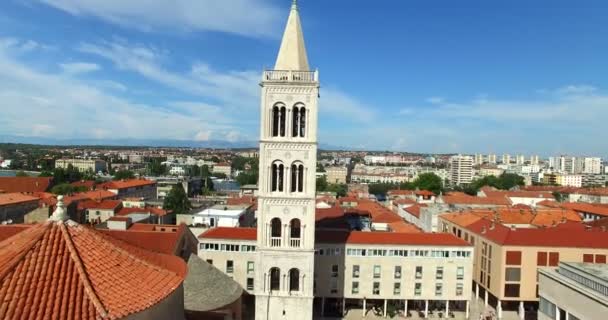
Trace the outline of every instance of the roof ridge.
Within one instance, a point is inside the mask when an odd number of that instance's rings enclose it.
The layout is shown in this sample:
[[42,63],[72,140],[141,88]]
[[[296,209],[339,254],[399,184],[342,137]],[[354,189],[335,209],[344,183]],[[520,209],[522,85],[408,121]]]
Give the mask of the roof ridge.
[[104,318],[108,316],[108,312],[105,308],[103,304],[97,295],[89,279],[79,254],[75,247],[71,237],[67,228],[63,222],[59,222],[58,224],[63,235],[67,247],[70,252],[71,257],[75,265],[77,271],[83,283],[84,290],[95,307],[102,317]]
[[[43,237],[45,233],[45,228],[48,228],[50,225],[50,223],[43,223],[40,228],[29,228],[23,231],[26,232],[31,229],[35,230],[30,232],[35,234],[34,235],[33,241],[28,241],[27,245],[15,255],[15,259],[11,259],[13,260],[4,268],[5,269],[0,271],[0,280],[5,278],[24,258],[36,244],[38,244]],[[11,236],[5,240],[0,242],[1,243],[5,242],[12,238]],[[39,232],[36,236],[35,232]],[[23,238],[24,236],[20,237]]]

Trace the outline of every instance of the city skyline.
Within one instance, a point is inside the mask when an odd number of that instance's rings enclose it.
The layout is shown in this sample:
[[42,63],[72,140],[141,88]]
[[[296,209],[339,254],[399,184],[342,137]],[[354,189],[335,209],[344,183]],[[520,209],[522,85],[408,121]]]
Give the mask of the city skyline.
[[[508,8],[473,2],[461,7],[439,7],[435,4],[387,3],[371,7],[351,1],[324,3],[304,0],[300,7],[309,19],[303,24],[313,68],[321,68],[324,87],[320,101],[319,143],[347,148],[435,153],[517,153],[549,155],[572,154],[605,156],[607,142],[589,138],[600,135],[608,103],[603,75],[607,66],[600,58],[607,50],[601,39],[606,27],[600,20],[606,8],[599,2],[588,2],[587,8],[573,8],[559,2],[549,8],[528,6],[523,2]],[[120,131],[120,138],[207,141],[255,142],[258,133],[259,75],[263,65],[272,66],[284,24],[283,14],[290,1],[228,1],[213,5],[182,2],[182,12],[169,5],[143,7],[136,2],[124,5],[93,1],[77,4],[63,0],[6,2],[0,15],[0,56],[2,95],[5,107],[0,135],[61,139],[80,138],[110,140]],[[33,25],[25,22],[34,19],[41,23]],[[557,23],[567,17],[568,24]]]

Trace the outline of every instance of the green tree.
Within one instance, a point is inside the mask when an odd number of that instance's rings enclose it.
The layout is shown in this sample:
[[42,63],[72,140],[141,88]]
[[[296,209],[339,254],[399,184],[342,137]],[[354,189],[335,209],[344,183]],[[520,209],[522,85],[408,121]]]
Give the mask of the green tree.
[[323,165],[319,163],[317,165],[316,171],[319,172],[326,172],[326,171]]
[[337,196],[338,197],[342,197],[346,196],[348,188],[346,184],[328,184],[326,190],[331,192],[335,192]]
[[323,191],[327,191],[328,184],[325,176],[321,176],[316,178],[316,191],[318,192]]
[[169,194],[165,197],[163,205],[163,209],[167,210],[171,210],[174,214],[187,214],[192,207],[190,202],[183,188],[182,184],[178,184],[174,185]]
[[20,170],[16,172],[15,176],[18,177],[26,177],[30,176],[25,172],[26,171]]
[[152,176],[159,176],[166,175],[168,171],[168,169],[166,165],[162,164],[162,163],[161,159],[155,158],[148,164],[149,172]]
[[127,170],[119,170],[121,171],[117,171],[114,175],[113,180],[123,180],[131,179],[135,178],[135,175],[133,171]]
[[257,184],[258,176],[257,171],[256,173],[252,172],[241,172],[237,177],[236,179],[238,183],[242,186],[248,184]]
[[83,192],[86,191],[86,187],[82,186],[76,187],[68,183],[62,183],[57,185],[56,185],[51,189],[51,193],[58,195],[67,195],[79,192]]
[[442,185],[442,181],[440,177],[433,173],[424,173],[420,175],[414,180],[413,185],[419,189],[424,190],[428,190],[433,192],[438,195],[442,190],[443,186]]

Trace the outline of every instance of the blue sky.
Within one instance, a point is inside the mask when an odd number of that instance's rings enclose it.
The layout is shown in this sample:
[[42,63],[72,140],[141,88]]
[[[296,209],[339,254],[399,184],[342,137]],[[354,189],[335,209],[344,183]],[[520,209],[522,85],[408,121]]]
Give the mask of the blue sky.
[[[299,0],[310,64],[321,70],[320,140],[322,144],[366,149],[423,152],[473,152],[608,155],[608,141],[605,127],[608,116],[608,1],[407,1]],[[259,133],[259,81],[262,68],[273,66],[291,1],[287,0],[129,0],[7,0],[0,3],[0,135],[106,139],[110,138],[256,141]]]

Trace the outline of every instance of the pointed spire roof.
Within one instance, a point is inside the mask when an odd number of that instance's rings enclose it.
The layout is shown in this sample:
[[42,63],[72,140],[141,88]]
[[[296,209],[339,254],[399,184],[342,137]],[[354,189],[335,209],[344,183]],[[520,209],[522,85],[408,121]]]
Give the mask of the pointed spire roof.
[[308,61],[300,19],[298,11],[297,1],[294,0],[292,4],[291,9],[285,29],[274,69],[278,70],[309,71]]

